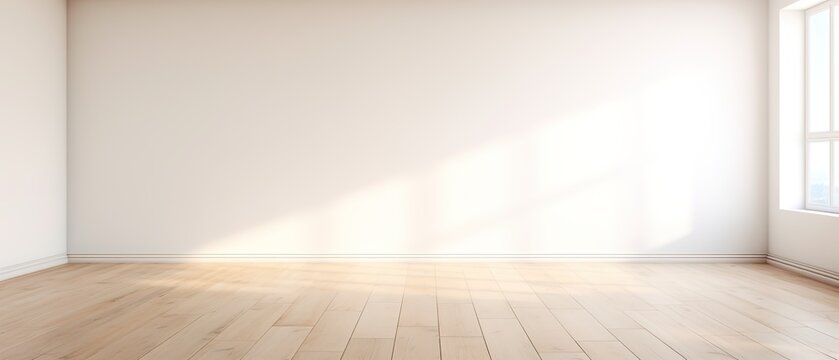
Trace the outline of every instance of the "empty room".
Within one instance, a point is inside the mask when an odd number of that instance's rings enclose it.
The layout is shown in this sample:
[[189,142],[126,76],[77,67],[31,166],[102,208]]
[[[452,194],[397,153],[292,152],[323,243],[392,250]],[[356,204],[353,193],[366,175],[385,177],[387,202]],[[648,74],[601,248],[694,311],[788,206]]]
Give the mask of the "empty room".
[[656,359],[839,360],[839,0],[0,0],[0,360],[205,360],[591,360]]

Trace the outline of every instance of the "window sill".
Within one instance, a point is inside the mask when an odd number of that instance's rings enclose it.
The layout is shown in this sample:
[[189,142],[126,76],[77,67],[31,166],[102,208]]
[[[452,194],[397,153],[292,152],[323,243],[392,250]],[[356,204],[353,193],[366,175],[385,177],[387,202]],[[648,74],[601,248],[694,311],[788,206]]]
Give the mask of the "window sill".
[[780,210],[782,211],[800,213],[804,214],[817,215],[835,218],[839,218],[839,213],[835,213],[831,212],[814,210],[804,209],[797,209],[781,208]]

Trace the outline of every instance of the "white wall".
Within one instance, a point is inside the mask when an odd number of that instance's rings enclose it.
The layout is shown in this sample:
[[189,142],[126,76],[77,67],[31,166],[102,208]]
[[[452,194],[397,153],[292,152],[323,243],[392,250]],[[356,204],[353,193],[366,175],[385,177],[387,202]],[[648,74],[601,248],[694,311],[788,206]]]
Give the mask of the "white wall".
[[770,29],[770,154],[769,254],[797,262],[839,273],[839,259],[836,255],[839,244],[839,215],[804,211],[803,129],[804,125],[803,94],[803,38],[804,20],[801,10],[821,1],[815,0],[771,0],[769,9]]
[[64,0],[0,0],[0,279],[58,263],[66,259],[66,15],[66,6]]
[[764,0],[408,1],[360,0],[346,1],[168,0],[144,1],[70,0],[70,212],[69,245],[71,255],[104,254],[757,254],[766,253],[767,133],[767,4]]

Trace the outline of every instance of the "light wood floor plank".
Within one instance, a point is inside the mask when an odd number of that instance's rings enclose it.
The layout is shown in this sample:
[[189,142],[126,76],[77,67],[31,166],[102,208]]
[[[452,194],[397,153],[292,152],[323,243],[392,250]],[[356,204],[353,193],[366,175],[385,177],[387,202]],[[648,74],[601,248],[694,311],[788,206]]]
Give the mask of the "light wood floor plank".
[[659,311],[640,311],[636,312],[628,312],[628,315],[645,327],[651,333],[684,357],[688,359],[734,359],[725,352],[684,326],[678,323]]
[[480,326],[474,309],[472,304],[448,303],[438,304],[440,336],[447,337],[478,337],[482,336]]
[[479,319],[499,319],[504,318],[509,319],[516,318],[508,302],[502,293],[494,291],[471,291],[471,296],[477,315]]
[[194,360],[237,360],[242,358],[250,349],[254,345],[255,341],[230,340],[232,341],[223,340],[221,341],[212,341],[204,347],[195,355],[189,359]]
[[839,322],[830,321],[824,320],[826,321],[817,321],[803,322],[803,324],[809,327],[820,331],[825,334],[829,335],[839,340]]
[[684,358],[645,329],[613,329],[612,332],[617,338],[622,343],[641,360],[679,360]]
[[438,303],[442,304],[447,303],[464,303],[471,304],[471,297],[466,280],[462,278],[462,274],[458,274],[453,278],[437,278],[437,293]]
[[416,293],[408,288],[404,297],[402,304],[399,322],[399,326],[424,327],[436,327],[438,323],[437,304],[435,295],[432,293],[427,293],[423,291]]
[[741,333],[746,332],[758,333],[759,332],[774,332],[775,330],[723,304],[716,302],[701,302],[691,304],[694,308],[698,309],[714,319],[734,330]]
[[740,298],[795,321],[815,321],[822,320],[823,317],[795,306],[764,295],[756,291],[748,289],[733,289],[732,291],[734,295]]
[[592,289],[584,294],[577,294],[573,296],[584,308],[589,313],[605,328],[609,329],[624,328],[641,328],[638,324],[624,313],[624,309],[619,302],[611,300],[606,296],[595,289]]
[[638,358],[628,349],[621,343],[617,341],[596,341],[592,342],[580,342],[580,345],[585,351],[591,360],[638,360]]
[[344,350],[360,317],[360,312],[356,311],[326,311],[311,331],[299,351],[314,352],[340,352]]
[[393,352],[394,339],[378,339],[352,338],[343,354],[342,360],[387,360],[391,359]]
[[585,353],[546,353],[540,354],[542,360],[591,360]]
[[516,319],[482,319],[480,321],[484,336],[491,356],[493,360],[539,360],[540,358],[526,334]]
[[404,327],[400,326],[397,331],[393,359],[398,360],[429,360],[440,359],[440,346],[439,335],[436,327]]
[[342,352],[308,352],[300,351],[294,356],[293,360],[340,360],[342,356]]
[[217,338],[219,340],[242,340],[257,341],[280,317],[289,308],[289,304],[277,303],[257,303],[243,314],[226,328]]
[[614,336],[605,328],[588,312],[584,310],[568,310],[561,309],[552,311],[560,322],[568,331],[575,340],[580,341],[615,341]]
[[523,328],[536,349],[540,353],[568,352],[570,353],[583,352],[571,336],[547,308],[543,307],[535,307],[533,308],[515,308],[514,311]]
[[294,355],[297,351],[310,331],[312,327],[290,326],[274,326],[253,346],[243,359],[248,360],[292,360]]
[[217,310],[208,314],[202,316],[147,354],[141,358],[142,360],[169,359],[175,358],[186,359],[190,357],[212,340],[249,307],[254,303],[249,303],[237,301],[233,301],[228,304],[224,305]]
[[737,332],[714,319],[702,312],[697,310],[690,306],[684,305],[669,305],[665,306],[660,306],[660,311],[700,335],[737,335]]
[[490,360],[490,358],[484,339],[480,336],[476,337],[441,337],[441,348],[442,360]]
[[771,328],[794,327],[802,327],[802,324],[770,310],[719,289],[708,289],[702,292],[704,295],[714,300],[719,304],[723,304],[728,307],[742,314]]
[[839,312],[824,312],[820,314],[831,320],[837,322],[839,322]]
[[200,317],[199,315],[185,315],[174,314],[170,315],[162,315],[135,329],[127,335],[109,344],[92,355],[89,359],[93,360],[128,359],[136,359],[141,357]]
[[719,347],[738,360],[782,360],[786,358],[775,352],[765,347],[751,339],[742,335],[727,335],[725,336],[705,336],[710,342]]
[[787,360],[839,358],[839,289],[763,264],[643,264],[536,262],[299,262],[244,264],[70,264],[39,273],[0,282],[0,360],[141,359],[302,359],[387,360],[391,359],[566,360],[638,358],[643,359],[736,359]]
[[368,299],[368,302],[384,303],[385,302],[397,303],[401,303],[403,299],[404,293],[404,287],[401,285],[376,285],[373,289]]
[[306,292],[296,299],[294,303],[290,306],[276,322],[275,325],[280,326],[314,326],[321,316],[326,310],[336,294],[334,291],[319,289],[313,289]]
[[[360,284],[356,290],[346,290],[338,293],[330,304],[327,309],[331,311],[362,311],[366,303],[371,291],[371,286],[367,284]],[[344,287],[351,287],[355,285],[347,285]]]
[[550,309],[582,309],[582,307],[567,290],[560,286],[545,285],[544,283],[533,286],[535,292],[542,302]]
[[745,335],[758,343],[789,359],[827,360],[832,358],[785,335],[778,333],[754,333]]
[[839,339],[833,337],[811,328],[783,328],[781,332],[794,339],[833,358],[839,358]]
[[364,310],[352,336],[354,338],[394,338],[395,336],[401,308],[401,303],[368,303]]

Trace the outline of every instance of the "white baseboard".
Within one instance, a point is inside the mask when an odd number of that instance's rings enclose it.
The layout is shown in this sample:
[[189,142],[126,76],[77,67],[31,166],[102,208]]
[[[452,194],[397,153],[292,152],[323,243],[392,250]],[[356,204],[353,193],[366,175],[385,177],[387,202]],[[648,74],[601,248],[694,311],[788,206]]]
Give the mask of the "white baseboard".
[[610,254],[606,255],[594,254],[548,254],[544,255],[522,254],[335,254],[68,254],[70,263],[172,263],[195,262],[267,262],[290,261],[357,261],[361,260],[374,261],[533,261],[625,262],[704,262],[727,263],[766,263],[766,254]]
[[802,275],[809,278],[836,286],[839,286],[839,272],[837,272],[810,265],[794,260],[770,254],[771,255],[767,255],[767,263]]
[[442,255],[437,254],[307,254],[123,254],[71,254],[58,255],[0,268],[0,280],[11,278],[67,263],[176,263],[199,262],[270,262],[293,261],[356,261],[360,260],[385,261],[546,261],[612,262],[637,262],[752,263],[766,263],[795,272],[808,277],[834,285],[839,286],[839,273],[775,255],[753,254],[610,254],[606,255],[584,254],[556,254],[542,255],[520,254],[487,254],[477,255],[455,254]]
[[12,265],[0,267],[0,281],[27,274],[68,263],[68,257],[64,254],[60,254],[43,258]]

